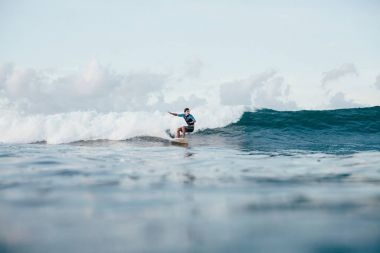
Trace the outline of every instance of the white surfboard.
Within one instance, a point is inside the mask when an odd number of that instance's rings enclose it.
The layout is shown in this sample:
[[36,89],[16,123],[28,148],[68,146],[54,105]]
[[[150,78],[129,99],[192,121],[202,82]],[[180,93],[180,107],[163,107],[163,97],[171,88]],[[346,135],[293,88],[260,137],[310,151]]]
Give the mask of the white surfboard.
[[173,138],[171,141],[172,143],[179,144],[187,145],[188,144],[188,140],[185,138]]

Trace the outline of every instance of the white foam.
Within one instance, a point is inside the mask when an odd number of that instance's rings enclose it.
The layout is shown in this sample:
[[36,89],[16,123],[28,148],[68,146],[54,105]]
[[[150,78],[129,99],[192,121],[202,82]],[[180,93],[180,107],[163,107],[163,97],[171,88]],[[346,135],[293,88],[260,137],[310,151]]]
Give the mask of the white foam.
[[[158,111],[152,112],[143,111],[133,112],[119,112],[101,113],[94,111],[80,111],[47,115],[39,114],[32,114],[26,115],[14,110],[12,111],[3,111],[0,116],[0,142],[7,143],[30,143],[44,141],[51,144],[68,143],[83,140],[96,140],[100,139],[117,140],[123,140],[137,136],[149,136],[166,137],[165,130],[170,128],[173,133],[176,128],[186,123],[181,118],[172,116],[165,112]],[[222,127],[239,119],[244,110],[244,107],[226,107],[221,106],[214,108],[196,108],[191,112],[197,119],[196,129]]]

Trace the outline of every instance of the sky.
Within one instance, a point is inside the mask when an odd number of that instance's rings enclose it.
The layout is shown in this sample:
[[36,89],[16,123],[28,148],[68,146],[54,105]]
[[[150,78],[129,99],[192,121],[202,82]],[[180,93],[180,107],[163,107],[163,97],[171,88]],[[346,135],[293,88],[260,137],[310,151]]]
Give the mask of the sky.
[[289,1],[250,1],[246,0],[226,1],[201,0],[185,1],[148,1],[86,0],[80,1],[0,0],[0,94],[3,100],[0,104],[14,104],[32,112],[55,113],[63,110],[104,109],[118,111],[144,109],[149,107],[164,108],[190,103],[196,106],[218,103],[229,106],[247,105],[281,110],[294,109],[324,109],[380,105],[380,2],[375,0]]

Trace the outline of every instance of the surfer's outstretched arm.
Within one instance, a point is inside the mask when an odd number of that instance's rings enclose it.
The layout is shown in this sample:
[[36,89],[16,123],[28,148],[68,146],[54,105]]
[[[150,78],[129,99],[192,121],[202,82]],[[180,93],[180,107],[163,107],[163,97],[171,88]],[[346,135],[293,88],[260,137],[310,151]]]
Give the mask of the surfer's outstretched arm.
[[181,114],[169,112],[168,113],[174,116],[183,117],[181,118],[185,117],[185,114]]
[[167,112],[170,114],[174,116],[178,116],[178,114],[177,113]]

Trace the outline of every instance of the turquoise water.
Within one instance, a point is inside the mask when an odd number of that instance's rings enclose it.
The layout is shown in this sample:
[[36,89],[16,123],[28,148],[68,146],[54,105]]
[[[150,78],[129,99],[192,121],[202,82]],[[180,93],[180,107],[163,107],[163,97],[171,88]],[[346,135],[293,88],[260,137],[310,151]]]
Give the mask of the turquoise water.
[[267,110],[244,114],[239,122],[223,128],[205,130],[191,135],[189,147],[174,146],[164,139],[153,137],[140,137],[122,141],[88,141],[57,145],[45,144],[0,144],[0,252],[290,252],[380,252],[380,166],[379,107],[332,111],[279,112]]
[[367,108],[334,110],[322,111],[303,111],[281,112],[266,109],[253,112],[246,112],[238,122],[223,128],[213,129],[208,129],[200,133],[205,142],[209,143],[210,138],[217,139],[225,145],[228,145],[248,151],[286,152],[290,150],[301,150],[307,152],[321,152],[334,154],[367,151],[375,150],[380,152],[380,106]]

